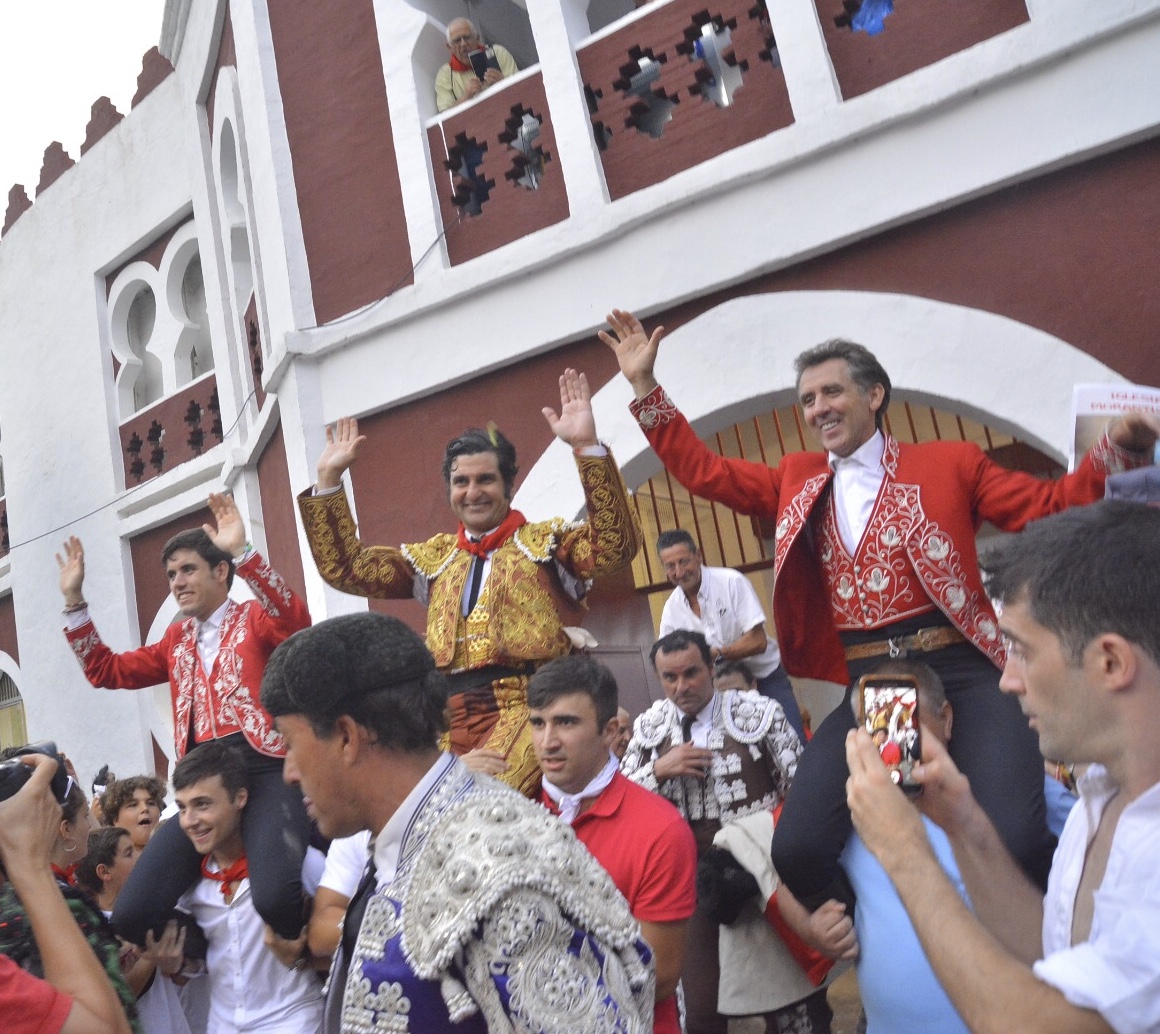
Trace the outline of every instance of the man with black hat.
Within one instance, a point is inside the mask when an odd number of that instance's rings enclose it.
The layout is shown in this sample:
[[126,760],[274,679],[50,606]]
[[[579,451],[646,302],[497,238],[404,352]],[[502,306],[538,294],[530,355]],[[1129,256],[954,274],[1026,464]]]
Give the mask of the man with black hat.
[[446,727],[443,679],[419,637],[397,619],[365,612],[331,619],[295,635],[272,654],[263,683],[262,700],[287,742],[286,780],[302,787],[309,813],[331,839],[369,829],[374,847],[363,879],[349,905],[329,984],[325,1028],[329,1032],[375,1029],[432,1034],[494,1030],[644,1032],[651,1029],[655,985],[651,954],[615,885],[566,826],[501,784],[473,774],[464,763],[436,746]]

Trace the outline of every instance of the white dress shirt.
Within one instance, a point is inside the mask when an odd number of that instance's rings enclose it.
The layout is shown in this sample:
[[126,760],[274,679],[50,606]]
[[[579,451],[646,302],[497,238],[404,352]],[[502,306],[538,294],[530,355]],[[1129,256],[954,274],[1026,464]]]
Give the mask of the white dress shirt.
[[1079,780],[1080,801],[1071,811],[1055,853],[1044,904],[1043,927],[1044,958],[1033,966],[1036,977],[1059,990],[1072,1005],[1097,1011],[1118,1034],[1160,1032],[1160,881],[1156,874],[1156,860],[1160,853],[1160,784],[1156,784],[1125,807],[1116,826],[1103,878],[1094,895],[1094,908],[1088,940],[1072,945],[1072,928],[1076,898],[1090,843],[1095,834],[1104,810],[1118,790],[1103,767],[1094,763]]
[[840,536],[848,551],[854,554],[869,522],[885,473],[883,461],[885,441],[881,431],[877,431],[848,457],[843,458],[829,452],[829,465],[834,472],[833,489],[835,508]]

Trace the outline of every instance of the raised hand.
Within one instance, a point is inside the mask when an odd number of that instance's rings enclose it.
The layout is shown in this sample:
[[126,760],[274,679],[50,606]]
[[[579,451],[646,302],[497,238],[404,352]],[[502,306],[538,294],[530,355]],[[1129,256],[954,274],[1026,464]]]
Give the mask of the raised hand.
[[342,417],[337,420],[332,429],[329,425],[326,429],[327,444],[320,456],[317,467],[318,478],[316,487],[321,490],[334,489],[340,485],[343,473],[353,464],[367,436],[359,434],[357,419],[350,417]]
[[598,332],[600,339],[614,351],[622,373],[633,387],[637,398],[643,398],[656,387],[657,383],[653,372],[660,341],[664,333],[664,327],[657,327],[650,336],[646,334],[640,321],[630,312],[615,309],[606,318],[616,338],[603,331]]
[[561,403],[559,415],[550,407],[544,407],[542,411],[553,433],[572,448],[577,449],[598,445],[590,398],[590,389],[585,375],[569,367],[559,379]]
[[60,588],[67,606],[73,606],[83,601],[83,583],[85,574],[83,545],[78,537],[70,536],[63,544],[64,555],[54,554],[60,570]]
[[1131,411],[1120,416],[1109,425],[1108,432],[1110,439],[1117,445],[1129,451],[1144,452],[1152,452],[1160,435],[1160,417],[1153,413],[1141,411]]
[[203,524],[203,529],[216,546],[233,557],[240,557],[245,549],[247,538],[243,519],[232,497],[221,493],[211,493],[208,498],[208,505],[217,525]]

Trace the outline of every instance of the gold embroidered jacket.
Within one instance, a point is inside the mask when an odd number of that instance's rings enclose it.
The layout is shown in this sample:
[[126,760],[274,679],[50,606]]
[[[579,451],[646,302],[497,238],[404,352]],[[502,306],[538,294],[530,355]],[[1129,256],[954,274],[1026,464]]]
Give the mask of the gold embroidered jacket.
[[427,644],[442,670],[472,669],[493,664],[516,664],[550,659],[570,652],[571,644],[564,626],[580,624],[587,606],[583,599],[592,578],[617,572],[630,564],[642,541],[642,531],[618,470],[610,454],[603,457],[576,456],[588,514],[587,522],[572,523],[559,518],[524,525],[491,556],[491,569],[479,603],[467,620],[463,635],[462,599],[473,557],[458,547],[455,533],[439,534],[424,542],[394,547],[364,545],[360,540],[344,491],[316,496],[307,491],[298,496],[300,512],[317,568],[327,583],[343,592],[375,598],[417,599],[428,605]]

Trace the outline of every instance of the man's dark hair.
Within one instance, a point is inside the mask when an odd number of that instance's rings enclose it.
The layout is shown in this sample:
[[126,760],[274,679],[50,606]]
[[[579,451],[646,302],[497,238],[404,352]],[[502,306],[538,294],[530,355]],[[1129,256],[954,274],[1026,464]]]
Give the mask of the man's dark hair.
[[1124,637],[1160,665],[1160,511],[1140,503],[1106,500],[1064,511],[1029,524],[1021,533],[1007,537],[988,550],[980,561],[989,595],[1002,603],[1026,603],[1032,618],[1059,638],[1072,665],[1078,665],[1088,644],[1100,634],[1113,633]]
[[539,709],[549,706],[560,697],[579,692],[588,695],[593,702],[598,729],[603,730],[607,723],[616,716],[619,705],[617,683],[609,668],[585,655],[575,654],[557,658],[542,666],[530,678],[527,689],[527,704],[530,709]]
[[945,687],[938,673],[927,663],[912,658],[898,658],[883,661],[871,669],[866,673],[878,676],[909,676],[915,679],[920,695],[922,708],[928,711],[939,712],[947,701]]
[[100,864],[109,867],[113,865],[123,837],[129,837],[129,831],[119,827],[104,827],[93,831],[89,835],[86,854],[77,864],[75,875],[77,884],[95,898],[103,890],[103,883],[96,870]]
[[247,772],[245,760],[239,751],[220,740],[209,740],[197,746],[178,761],[173,771],[172,782],[175,790],[184,790],[205,779],[219,775],[231,801],[235,799],[239,791],[247,787]]
[[170,538],[162,549],[162,565],[167,565],[175,552],[182,550],[190,550],[196,553],[206,561],[212,570],[225,561],[229,566],[227,577],[227,590],[232,586],[234,575],[234,558],[228,553],[216,546],[202,528],[184,530]]
[[658,554],[664,550],[676,546],[685,545],[694,553],[698,552],[698,547],[692,535],[686,529],[676,528],[661,532],[656,542],[656,550]]
[[672,632],[662,637],[655,642],[650,652],[650,659],[656,667],[656,658],[658,653],[668,654],[682,651],[694,645],[700,652],[706,666],[712,673],[713,665],[710,648],[703,634],[695,631],[680,629]]
[[108,826],[115,825],[118,814],[125,805],[132,802],[137,790],[145,790],[160,810],[164,808],[165,786],[159,779],[152,776],[139,775],[114,781],[100,797],[100,801],[104,824]]
[[345,715],[372,732],[381,748],[404,753],[421,753],[434,749],[447,726],[445,681],[421,638],[402,621],[380,614],[368,612],[331,618],[296,633],[275,649],[266,665],[261,691],[261,703],[272,716],[301,715],[320,739],[332,737],[338,717]]
[[884,390],[883,402],[875,414],[877,428],[881,431],[890,400],[892,387],[890,378],[875,355],[864,346],[845,339],[835,338],[817,345],[799,354],[793,363],[798,385],[805,370],[834,359],[845,360],[853,381],[863,393],[868,393],[875,384],[881,384]]
[[714,678],[734,673],[740,675],[748,686],[753,687],[757,680],[750,666],[743,659],[718,663],[714,671]]
[[500,474],[504,484],[505,497],[510,500],[515,479],[518,474],[515,449],[511,442],[497,429],[484,430],[472,427],[448,443],[445,452],[442,468],[442,474],[446,484],[450,485],[452,464],[461,456],[490,452],[495,455]]

